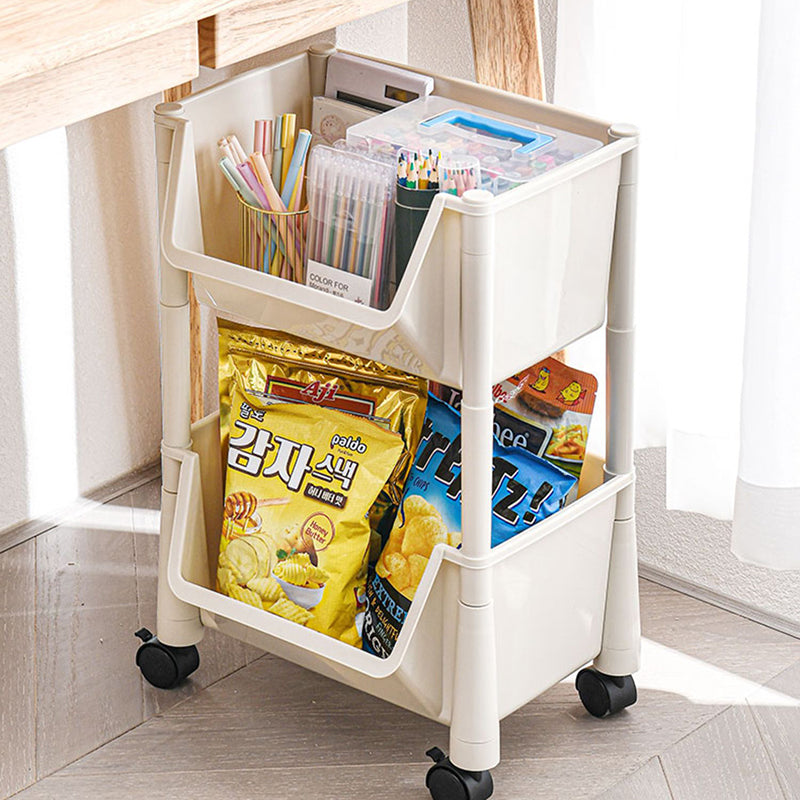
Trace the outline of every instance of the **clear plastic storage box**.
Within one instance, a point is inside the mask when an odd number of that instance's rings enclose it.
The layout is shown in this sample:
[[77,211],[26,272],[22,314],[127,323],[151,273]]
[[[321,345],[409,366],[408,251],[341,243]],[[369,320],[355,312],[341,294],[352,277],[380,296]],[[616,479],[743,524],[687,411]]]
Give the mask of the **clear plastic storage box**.
[[474,106],[451,98],[436,95],[416,100],[352,126],[347,131],[347,145],[363,148],[366,152],[395,154],[402,150],[438,154],[448,158],[462,154],[477,157],[482,181],[480,187],[498,194],[525,183],[538,176],[602,147],[603,141],[562,129]]

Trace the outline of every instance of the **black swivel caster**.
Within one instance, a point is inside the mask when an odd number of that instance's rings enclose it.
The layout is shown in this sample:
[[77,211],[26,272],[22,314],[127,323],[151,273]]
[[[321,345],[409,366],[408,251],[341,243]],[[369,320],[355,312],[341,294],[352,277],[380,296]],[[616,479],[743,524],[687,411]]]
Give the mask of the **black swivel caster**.
[[600,718],[616,713],[629,706],[633,705],[637,699],[637,690],[632,676],[609,676],[593,668],[584,668],[578,672],[576,679],[576,685],[581,701],[588,712],[594,716]]
[[433,800],[485,800],[491,796],[493,791],[493,780],[489,771],[472,772],[463,770],[452,764],[449,758],[438,748],[434,747],[425,753],[435,762],[426,775],[426,783]]
[[172,689],[199,667],[199,653],[195,645],[180,647],[170,646],[161,642],[145,627],[136,632],[135,636],[141,639],[143,643],[139,648],[136,655],[136,663],[146,680],[152,685],[161,689]]

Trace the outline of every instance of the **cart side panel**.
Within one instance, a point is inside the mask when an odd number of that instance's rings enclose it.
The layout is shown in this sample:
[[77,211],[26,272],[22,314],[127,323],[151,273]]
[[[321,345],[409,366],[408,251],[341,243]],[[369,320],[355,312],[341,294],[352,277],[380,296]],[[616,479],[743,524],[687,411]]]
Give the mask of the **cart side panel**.
[[616,158],[561,183],[520,203],[509,205],[496,214],[496,268],[493,373],[496,381],[528,366],[604,324],[620,158]]
[[602,634],[612,528],[616,497],[613,493],[603,501],[528,547],[504,559],[495,566],[493,574],[496,618],[499,706],[502,719],[592,659],[600,650]]
[[[402,669],[388,678],[376,678],[327,660],[315,653],[297,647],[281,639],[243,624],[220,616],[205,613],[204,622],[213,622],[213,626],[226,635],[259,648],[314,672],[433,720],[442,721],[436,687],[440,674],[438,665],[434,663],[435,653],[431,653],[417,673],[425,680],[416,680],[407,685],[404,680],[405,675]],[[417,693],[421,684],[424,694]]]
[[234,262],[238,261],[240,244],[238,206],[235,202],[220,202],[220,198],[233,199],[233,193],[218,165],[219,156],[216,142],[224,135],[235,134],[247,153],[252,149],[254,119],[272,118],[281,113],[297,113],[297,127],[310,127],[310,76],[308,55],[302,54],[277,64],[245,73],[182,101],[186,118],[192,123],[200,204],[206,254]]
[[460,312],[458,301],[460,290],[459,260],[459,214],[444,208],[440,216],[432,217],[420,235],[425,246],[418,249],[409,266],[412,276],[392,310],[382,312],[262,273],[212,258],[202,258],[202,272],[194,272],[194,286],[199,301],[225,315],[247,319],[250,323],[290,333],[332,347],[367,357],[416,374],[454,384],[460,384],[460,349],[458,343]]

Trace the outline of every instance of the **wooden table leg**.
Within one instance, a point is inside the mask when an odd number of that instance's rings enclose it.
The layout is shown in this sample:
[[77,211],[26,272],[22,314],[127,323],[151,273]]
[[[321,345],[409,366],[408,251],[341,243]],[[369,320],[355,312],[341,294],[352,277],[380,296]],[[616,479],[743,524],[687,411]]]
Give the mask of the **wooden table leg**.
[[540,100],[544,100],[544,82],[542,54],[538,22],[538,0],[468,0],[471,26],[476,77],[477,82]]
[[[476,80],[480,83],[540,100],[545,100],[545,87],[542,52],[538,21],[538,0],[468,0],[471,23]],[[552,357],[565,362],[565,350],[559,350]]]
[[177,102],[191,93],[192,89],[192,84],[191,81],[165,90],[162,94],[163,100],[165,102]]
[[[189,285],[190,331],[190,342],[191,346],[190,359],[191,381],[191,421],[195,422],[204,416],[203,400],[203,377],[200,320],[200,311],[190,276]],[[163,102],[176,102],[191,93],[193,85],[189,82],[168,89],[163,92]]]

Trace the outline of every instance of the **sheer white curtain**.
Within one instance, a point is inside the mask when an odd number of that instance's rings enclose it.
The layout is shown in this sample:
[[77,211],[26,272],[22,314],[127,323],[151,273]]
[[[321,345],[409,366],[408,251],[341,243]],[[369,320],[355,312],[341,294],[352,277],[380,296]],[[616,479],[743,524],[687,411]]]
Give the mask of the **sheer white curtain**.
[[[800,41],[795,0],[765,0],[759,80],[760,3],[750,0],[677,0],[667,5],[649,0],[559,0],[555,102],[613,120],[637,123],[642,132],[637,270],[637,447],[667,446],[667,506],[731,520],[736,492],[735,552],[746,559],[780,568],[800,568],[800,426],[791,417],[800,397],[799,316],[790,309],[800,302],[797,286],[799,217],[794,186],[800,186],[796,156],[785,158],[797,122],[800,99],[791,49]],[[602,370],[596,341],[569,348],[576,365]],[[765,502],[781,510],[765,518],[761,509]],[[793,373],[781,383],[781,372]]]
[[733,527],[733,550],[741,559],[776,568],[800,569],[800,425],[791,419],[800,402],[800,151],[797,146],[797,134],[800,129],[800,4],[795,0],[763,0],[761,17],[756,116],[756,147],[750,231],[750,264],[748,280],[740,454]]

